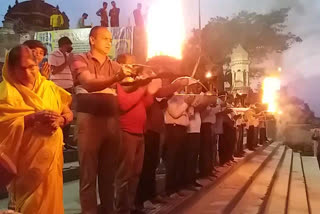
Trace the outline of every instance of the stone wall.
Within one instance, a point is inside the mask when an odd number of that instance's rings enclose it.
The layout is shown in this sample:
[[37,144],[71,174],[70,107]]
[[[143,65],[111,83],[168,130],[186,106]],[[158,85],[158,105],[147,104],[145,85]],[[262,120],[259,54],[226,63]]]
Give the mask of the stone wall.
[[20,44],[20,35],[16,34],[0,34],[0,62],[4,62],[5,58],[5,53],[12,48],[17,45]]
[[306,154],[311,155],[313,154],[313,147],[312,134],[311,130],[313,126],[310,124],[290,124],[288,125],[287,125],[284,132],[285,142],[288,146],[295,150],[298,150]]

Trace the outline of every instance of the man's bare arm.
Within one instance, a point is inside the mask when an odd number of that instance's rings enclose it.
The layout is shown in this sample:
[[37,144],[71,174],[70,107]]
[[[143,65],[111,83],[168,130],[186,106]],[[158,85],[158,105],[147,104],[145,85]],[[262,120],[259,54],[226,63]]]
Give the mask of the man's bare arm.
[[111,86],[115,83],[122,80],[124,75],[122,77],[121,72],[120,73],[113,76],[106,78],[102,78],[98,79],[94,78],[90,72],[88,71],[82,71],[77,78],[79,78],[78,79],[80,83],[83,87],[85,89],[89,92],[101,91],[102,90]]

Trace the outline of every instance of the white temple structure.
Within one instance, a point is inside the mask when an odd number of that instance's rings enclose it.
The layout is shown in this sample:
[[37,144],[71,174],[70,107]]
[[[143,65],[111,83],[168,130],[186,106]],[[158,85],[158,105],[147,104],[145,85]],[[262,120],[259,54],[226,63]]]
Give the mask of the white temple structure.
[[231,90],[234,92],[246,93],[250,86],[249,81],[249,67],[250,63],[249,56],[248,52],[239,44],[238,46],[234,48],[230,57],[231,57],[231,61],[229,65],[229,69],[231,70],[232,76],[232,81]]

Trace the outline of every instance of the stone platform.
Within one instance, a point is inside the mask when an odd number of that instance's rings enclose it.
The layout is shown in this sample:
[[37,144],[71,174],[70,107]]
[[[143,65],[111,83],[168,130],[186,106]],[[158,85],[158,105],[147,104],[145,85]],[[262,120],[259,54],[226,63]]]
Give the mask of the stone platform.
[[[188,214],[215,213],[250,214],[257,213],[277,214],[288,213],[317,213],[320,208],[320,171],[316,158],[312,157],[302,156],[288,148],[280,142],[274,142],[274,143],[260,147],[254,152],[246,150],[246,157],[237,159],[235,164],[228,166],[218,168],[217,178],[212,181],[205,179],[199,181],[205,186],[197,192],[185,191],[185,196],[170,200],[168,204],[157,204],[153,210],[145,210],[147,214],[178,213]],[[64,202],[66,214],[80,214],[79,189],[78,175],[79,166],[77,162],[77,158],[76,151],[70,151],[66,154],[64,169]],[[163,172],[160,172],[157,176],[157,182],[159,193],[163,190],[165,179]],[[0,200],[0,210],[6,208],[7,204],[7,199]]]

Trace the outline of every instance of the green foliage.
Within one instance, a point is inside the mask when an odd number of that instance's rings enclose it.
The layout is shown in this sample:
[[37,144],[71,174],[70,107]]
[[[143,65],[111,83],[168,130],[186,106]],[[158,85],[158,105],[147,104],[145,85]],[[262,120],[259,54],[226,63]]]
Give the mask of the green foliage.
[[[212,18],[206,26],[202,29],[200,34],[197,30],[190,41],[191,46],[198,44],[201,44],[202,55],[207,56],[213,64],[221,66],[230,60],[229,56],[236,45],[241,44],[244,49],[248,51],[250,59],[254,60],[256,62],[260,62],[266,59],[267,55],[274,52],[281,53],[289,49],[294,44],[297,42],[302,42],[301,38],[290,32],[286,32],[286,22],[290,8],[284,8],[279,10],[273,11],[267,14],[259,14],[252,12],[243,11],[232,17],[219,17]],[[263,75],[264,71],[258,70],[252,72],[250,76],[255,77]]]
[[289,49],[294,43],[303,41],[301,38],[290,32],[285,32],[286,26],[286,22],[290,8],[284,8],[264,15],[243,11],[231,18],[227,17],[220,17],[212,18],[202,31],[202,49],[217,63],[223,63],[231,52],[232,48],[239,44],[241,44],[248,52],[250,57],[254,58],[257,60],[264,60],[268,53],[276,52],[281,53],[284,51]]

